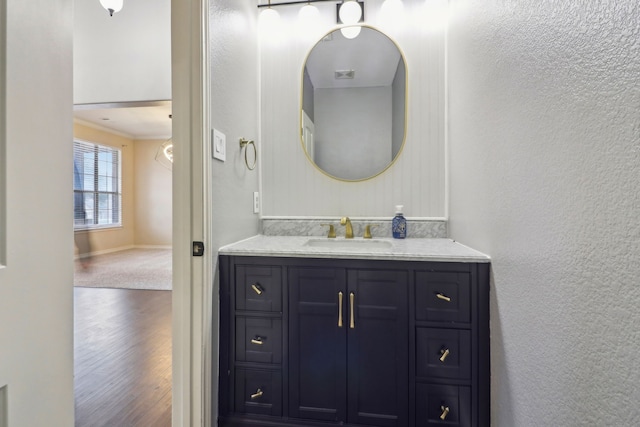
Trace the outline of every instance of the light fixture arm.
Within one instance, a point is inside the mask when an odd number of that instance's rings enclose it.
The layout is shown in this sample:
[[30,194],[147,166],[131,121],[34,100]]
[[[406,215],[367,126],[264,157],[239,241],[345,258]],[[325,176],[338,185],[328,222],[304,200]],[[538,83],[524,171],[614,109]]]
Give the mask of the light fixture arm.
[[330,1],[337,2],[340,0],[294,0],[276,3],[271,3],[271,0],[269,0],[268,4],[260,4],[256,6],[259,8],[269,7],[280,6],[292,5],[301,4],[306,4],[318,2],[323,2]]

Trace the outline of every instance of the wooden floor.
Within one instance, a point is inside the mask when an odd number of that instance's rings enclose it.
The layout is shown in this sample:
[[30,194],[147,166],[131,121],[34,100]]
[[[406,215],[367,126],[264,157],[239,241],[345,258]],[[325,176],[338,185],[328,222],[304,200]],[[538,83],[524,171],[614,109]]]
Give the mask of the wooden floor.
[[171,426],[171,291],[90,288],[74,287],[75,316],[74,323],[75,352],[74,356],[75,382],[75,405],[76,427],[127,427],[131,426],[150,427]]

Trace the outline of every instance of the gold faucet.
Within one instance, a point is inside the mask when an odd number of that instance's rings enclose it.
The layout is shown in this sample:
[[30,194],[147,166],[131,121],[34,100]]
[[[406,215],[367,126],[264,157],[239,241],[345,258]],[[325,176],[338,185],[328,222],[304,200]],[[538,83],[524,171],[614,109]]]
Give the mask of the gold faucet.
[[345,225],[346,226],[345,237],[346,239],[350,239],[354,237],[353,232],[353,230],[351,222],[349,218],[345,216],[341,218],[340,223],[341,225]]
[[333,224],[319,224],[322,226],[328,226],[329,228],[329,230],[327,236],[329,238],[336,238],[336,234],[335,229]]
[[378,224],[367,224],[365,228],[365,231],[363,237],[365,239],[370,239],[372,238],[371,229],[378,226]]

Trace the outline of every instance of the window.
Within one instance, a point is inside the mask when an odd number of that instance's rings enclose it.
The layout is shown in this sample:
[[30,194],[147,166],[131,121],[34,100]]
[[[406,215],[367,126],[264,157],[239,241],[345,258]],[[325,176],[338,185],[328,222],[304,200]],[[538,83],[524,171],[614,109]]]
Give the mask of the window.
[[121,203],[121,151],[112,147],[80,141],[74,141],[74,229],[81,229],[120,226],[122,214]]

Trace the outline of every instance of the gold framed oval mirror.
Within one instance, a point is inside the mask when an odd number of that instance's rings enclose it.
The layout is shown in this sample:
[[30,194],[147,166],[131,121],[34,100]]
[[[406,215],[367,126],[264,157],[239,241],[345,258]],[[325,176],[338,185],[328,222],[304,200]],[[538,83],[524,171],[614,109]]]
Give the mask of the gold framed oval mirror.
[[319,40],[310,51],[303,66],[300,117],[301,141],[307,157],[320,170],[333,178],[346,181],[361,181],[377,176],[389,168],[401,153],[406,138],[407,106],[407,84],[408,72],[404,56],[395,42],[382,32],[372,27],[360,25],[360,31],[354,39],[343,36],[344,27],[331,31]]

